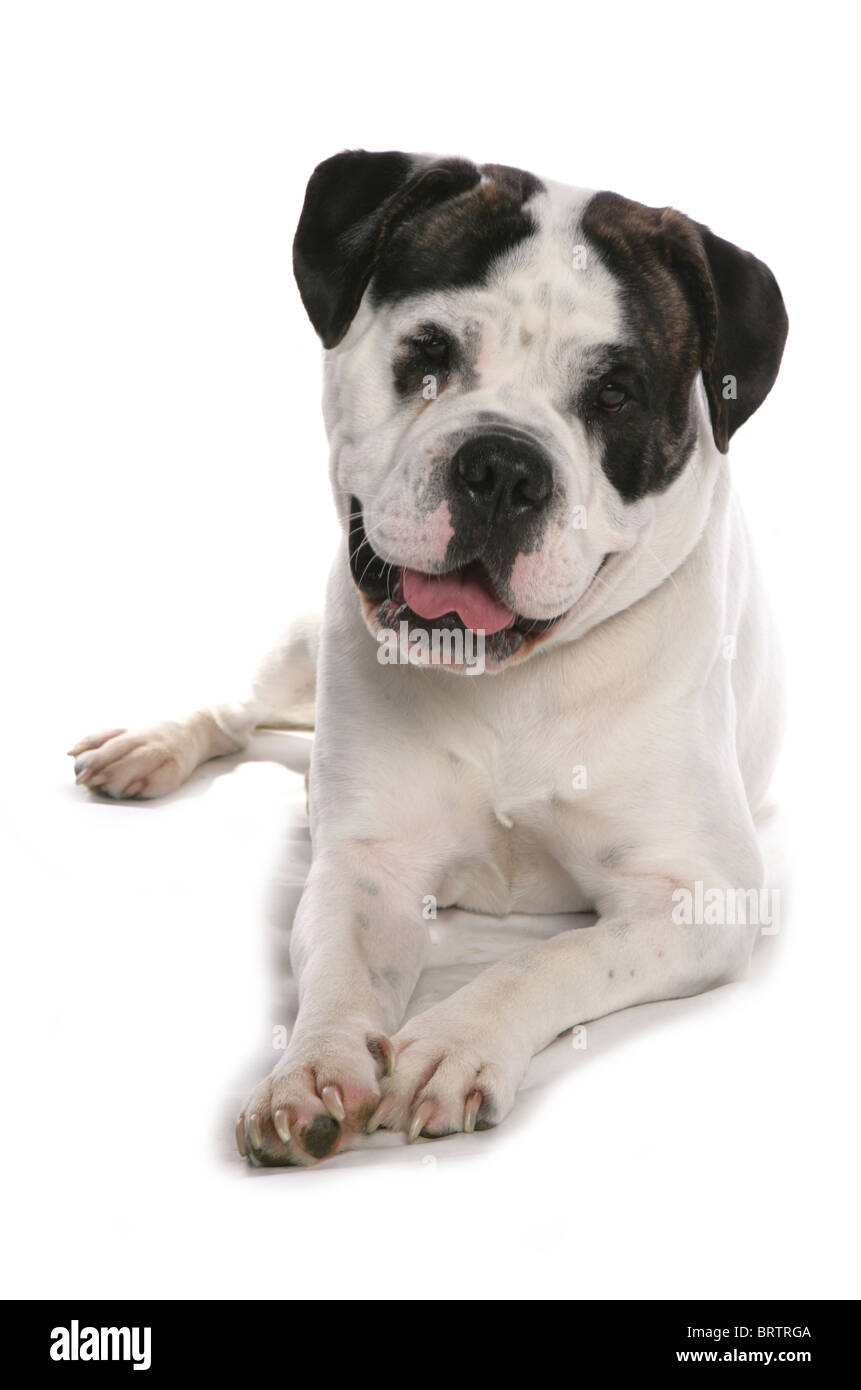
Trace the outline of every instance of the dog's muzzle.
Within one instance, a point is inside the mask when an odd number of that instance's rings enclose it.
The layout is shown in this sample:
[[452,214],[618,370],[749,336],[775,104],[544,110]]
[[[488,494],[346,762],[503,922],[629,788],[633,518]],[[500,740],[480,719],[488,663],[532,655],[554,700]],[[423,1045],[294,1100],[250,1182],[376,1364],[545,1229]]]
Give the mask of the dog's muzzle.
[[518,614],[505,604],[484,564],[477,560],[439,574],[428,574],[388,562],[375,552],[366,536],[360,502],[353,496],[349,540],[351,574],[364,602],[367,621],[373,630],[398,630],[405,622],[411,632],[442,630],[481,632],[488,660],[500,664],[520,649],[525,641],[534,641],[554,627],[564,614],[548,619],[537,619]]
[[536,440],[514,428],[496,426],[465,437],[454,451],[446,471],[445,490],[453,532],[442,568],[427,573],[389,562],[376,553],[365,532],[361,502],[352,497],[349,544],[352,575],[366,602],[366,618],[380,628],[397,628],[403,621],[418,630],[453,629],[482,634],[488,656],[497,664],[520,649],[526,639],[541,637],[565,615],[536,619],[517,613],[510,605],[509,581],[518,554],[535,552],[540,546],[554,493],[554,474],[550,459]]

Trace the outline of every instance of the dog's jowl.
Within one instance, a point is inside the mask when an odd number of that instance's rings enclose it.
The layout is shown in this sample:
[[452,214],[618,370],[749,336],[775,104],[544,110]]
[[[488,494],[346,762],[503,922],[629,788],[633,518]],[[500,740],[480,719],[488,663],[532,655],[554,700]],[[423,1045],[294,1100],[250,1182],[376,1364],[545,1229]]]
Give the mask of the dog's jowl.
[[[460,159],[349,151],[325,161],[311,175],[293,249],[298,291],[323,346],[331,482],[343,533],[320,621],[300,619],[261,667],[249,699],[146,729],[88,737],[75,748],[78,782],[114,798],[155,797],[178,786],[202,760],[240,749],[256,725],[315,725],[309,800],[314,859],[292,930],[291,960],[300,982],[300,1015],[283,1058],[247,1099],[236,1128],[239,1152],[260,1164],[314,1164],[380,1127],[432,1137],[496,1125],[509,1112],[531,1057],[564,1031],[628,1005],[698,993],[744,972],[760,923],[742,910],[680,918],[678,903],[758,902],[766,880],[757,829],[780,737],[778,654],[725,458],[733,433],[760,406],[776,379],[788,325],[779,289],[766,265],[681,213],[544,181],[519,170]],[[596,921],[505,955],[448,998],[403,1023],[426,954],[428,901],[495,914],[593,911]]]

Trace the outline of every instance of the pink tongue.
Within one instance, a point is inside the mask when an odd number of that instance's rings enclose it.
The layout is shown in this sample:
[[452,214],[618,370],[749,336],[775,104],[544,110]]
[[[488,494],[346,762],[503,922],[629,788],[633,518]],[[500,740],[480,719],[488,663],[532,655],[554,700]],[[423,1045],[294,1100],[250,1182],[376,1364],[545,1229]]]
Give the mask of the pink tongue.
[[404,569],[402,575],[403,599],[418,616],[429,619],[438,617],[450,612],[456,612],[467,629],[482,630],[489,635],[510,627],[516,618],[508,607],[497,600],[475,579],[462,573],[451,573],[440,576],[427,575],[410,569]]

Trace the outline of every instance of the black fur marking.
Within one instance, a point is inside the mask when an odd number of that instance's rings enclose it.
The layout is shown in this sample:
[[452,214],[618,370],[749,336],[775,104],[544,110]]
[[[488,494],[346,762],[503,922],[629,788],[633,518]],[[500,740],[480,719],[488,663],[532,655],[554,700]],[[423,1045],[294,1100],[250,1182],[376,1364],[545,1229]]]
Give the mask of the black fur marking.
[[[436,387],[436,395],[441,394],[460,365],[460,355],[457,345],[448,333],[432,323],[422,323],[416,327],[415,332],[402,340],[398,347],[393,364],[394,384],[397,395],[402,399],[422,395],[428,377],[433,377]],[[429,353],[428,346],[439,343],[446,344],[447,350],[444,356],[435,360]]]
[[[581,230],[599,253],[621,289],[625,324],[632,347],[609,350],[584,388],[577,409],[589,429],[602,443],[602,463],[605,473],[626,502],[664,491],[681,472],[696,440],[696,419],[692,394],[701,359],[700,335],[682,285],[662,255],[660,243],[649,222],[639,218],[639,206],[611,194],[596,194],[587,206]],[[599,408],[596,397],[603,381],[618,384],[629,391],[629,399],[619,412],[610,415]]]
[[347,150],[319,164],[310,178],[293,246],[294,273],[308,316],[326,348],[337,346],[353,319],[385,245],[399,223],[479,183],[480,173],[472,162],[456,159],[433,160],[397,152],[374,153]]
[[[651,209],[612,193],[598,193],[588,202],[581,230],[620,285],[632,350],[616,349],[621,360],[602,363],[601,380],[638,379],[641,387],[617,414],[602,413],[594,404],[600,380],[591,381],[577,406],[588,426],[602,440],[604,471],[627,502],[665,490],[680,473],[695,443],[694,383],[699,372],[703,372],[716,444],[725,453],[733,431],[761,404],[776,377],[788,324],[778,286],[767,266],[672,209]],[[728,372],[737,377],[739,400],[723,399],[723,378]]]
[[374,302],[393,301],[422,290],[481,283],[496,258],[534,232],[535,223],[523,205],[544,186],[533,175],[504,166],[475,164],[458,158],[436,159],[393,151],[378,153],[356,150],[338,154],[318,165],[309,181],[293,247],[294,273],[307,314],[327,349],[336,346],[344,336],[373,277]]
[[371,287],[372,303],[391,303],[422,292],[482,285],[497,260],[536,231],[536,222],[524,204],[544,187],[539,180],[524,171],[497,165],[483,165],[478,172],[486,180],[435,206],[427,207],[395,229],[382,250]]
[[[788,317],[777,281],[767,266],[752,255],[717,236],[701,224],[695,224],[705,253],[712,288],[717,304],[717,320],[715,338],[707,363],[705,381],[716,440],[724,453],[733,434],[761,405],[776,380],[788,331]],[[725,399],[722,390],[723,379],[728,374],[734,375],[738,385],[738,399]],[[695,302],[704,294],[701,271],[694,279],[693,297]]]

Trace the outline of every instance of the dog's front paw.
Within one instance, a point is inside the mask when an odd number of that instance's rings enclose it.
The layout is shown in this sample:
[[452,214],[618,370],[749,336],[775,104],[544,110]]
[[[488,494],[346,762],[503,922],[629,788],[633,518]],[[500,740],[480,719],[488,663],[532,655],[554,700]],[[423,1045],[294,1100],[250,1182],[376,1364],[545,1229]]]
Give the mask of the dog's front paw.
[[378,1035],[359,1035],[355,1038],[330,1037],[316,1043],[304,1042],[293,1048],[252,1093],[237,1120],[236,1141],[240,1154],[260,1166],[309,1165],[352,1147],[380,1101],[380,1074],[390,1072],[394,1058],[389,1040]]
[[489,1128],[499,1123],[512,1107],[523,1070],[504,1055],[505,1048],[495,1046],[491,1040],[430,1011],[411,1020],[392,1040],[396,1064],[393,1075],[382,1083],[382,1101],[368,1124],[369,1133],[380,1127],[406,1132],[411,1143],[421,1136],[431,1138]]
[[112,730],[82,738],[69,752],[75,759],[74,769],[78,785],[116,798],[154,798],[175,790],[187,779],[200,760],[198,743],[193,730],[180,721],[166,721],[150,728],[130,732],[123,729]]

